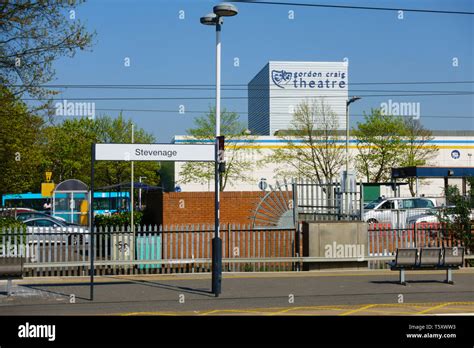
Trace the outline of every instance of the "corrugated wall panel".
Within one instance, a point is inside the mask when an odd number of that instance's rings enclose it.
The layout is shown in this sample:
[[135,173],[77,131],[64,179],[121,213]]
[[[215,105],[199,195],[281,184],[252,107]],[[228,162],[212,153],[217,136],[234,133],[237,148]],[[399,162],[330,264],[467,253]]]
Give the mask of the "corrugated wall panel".
[[270,123],[269,118],[269,110],[270,106],[269,95],[269,86],[268,63],[250,82],[248,85],[248,126],[253,135],[265,135],[269,134],[269,127]]

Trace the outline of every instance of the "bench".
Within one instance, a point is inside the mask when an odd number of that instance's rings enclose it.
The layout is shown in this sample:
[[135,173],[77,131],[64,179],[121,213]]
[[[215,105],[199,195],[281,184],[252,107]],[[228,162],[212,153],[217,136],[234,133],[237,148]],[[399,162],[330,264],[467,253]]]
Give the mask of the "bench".
[[422,248],[419,250],[416,248],[401,248],[396,250],[396,259],[388,263],[388,264],[392,270],[396,270],[400,272],[400,284],[406,285],[405,272],[407,270],[446,270],[446,283],[450,284],[454,284],[452,274],[453,269],[458,269],[463,265],[464,259],[464,247],[446,247],[442,248]]
[[0,257],[0,279],[4,280],[5,278],[7,281],[7,296],[10,296],[12,292],[12,279],[21,279],[23,276],[23,271],[24,257]]

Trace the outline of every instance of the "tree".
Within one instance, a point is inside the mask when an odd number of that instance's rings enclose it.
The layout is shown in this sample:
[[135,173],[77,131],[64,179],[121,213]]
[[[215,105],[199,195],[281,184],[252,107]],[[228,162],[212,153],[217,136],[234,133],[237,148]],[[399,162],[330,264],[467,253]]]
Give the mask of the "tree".
[[[90,185],[91,143],[131,143],[132,120],[125,120],[121,114],[114,119],[109,116],[98,117],[94,120],[85,118],[77,119],[68,119],[58,125],[48,127],[45,131],[44,150],[46,159],[43,165],[52,171],[56,182],[72,178],[78,179]],[[130,181],[131,175],[131,167],[130,162],[118,161],[101,161],[96,163],[96,187],[108,186]],[[155,162],[135,162],[134,172],[136,176],[146,176],[148,184],[157,184],[159,180],[158,175],[159,164]],[[135,131],[135,143],[154,143],[154,137],[138,127]]]
[[[121,113],[116,119],[109,116],[98,117],[95,125],[97,138],[97,142],[102,143],[131,143],[132,123],[131,119],[125,120]],[[114,185],[125,182],[131,182],[131,166],[130,162],[124,161],[102,161],[96,163],[97,187]],[[134,177],[146,176],[146,182],[150,185],[154,185],[158,184],[160,180],[158,172],[160,167],[159,162],[152,162],[136,161],[134,164]],[[134,143],[154,143],[155,139],[153,135],[140,128],[135,127],[134,134]]]
[[367,182],[372,182],[376,183],[391,180],[391,168],[399,165],[407,151],[407,144],[403,141],[407,133],[404,120],[400,117],[382,114],[381,109],[372,109],[370,115],[365,115],[365,123],[357,123],[357,128],[352,130],[352,134],[357,138],[357,146],[358,152],[355,165],[358,172],[364,176]]
[[72,178],[80,180],[88,184],[90,183],[90,174],[91,144],[97,140],[94,130],[94,125],[95,121],[86,118],[66,119],[62,124],[47,127],[44,131],[44,149],[45,159],[43,165],[45,168],[53,172],[53,178],[56,183]]
[[445,193],[447,206],[446,208],[440,210],[438,217],[439,221],[445,224],[447,231],[451,233],[456,240],[460,240],[467,251],[469,253],[473,251],[474,243],[474,235],[472,232],[472,221],[471,208],[474,202],[474,177],[468,177],[467,180],[469,184],[469,193],[465,196],[461,195],[457,186],[449,185]]
[[[221,113],[221,134],[225,136],[225,153],[226,171],[221,175],[220,190],[224,191],[228,184],[232,186],[236,182],[249,182],[253,180],[253,177],[246,173],[251,173],[256,164],[252,155],[260,150],[248,147],[254,138],[248,134],[246,129],[243,124],[239,122],[237,113],[233,112],[229,112],[224,109]],[[207,162],[203,163],[195,162],[186,162],[182,167],[180,174],[182,183],[197,182],[201,184],[210,184],[214,177],[215,171],[214,162]],[[208,143],[215,140],[215,108],[210,108],[209,112],[205,115],[195,119],[195,128],[188,129],[189,139],[196,139],[201,143]],[[245,143],[238,141],[243,139]]]
[[[406,167],[411,166],[422,166],[428,163],[428,161],[434,158],[438,151],[438,147],[434,145],[429,144],[434,138],[431,131],[428,130],[423,127],[419,120],[408,118],[404,120],[406,134],[405,138],[406,144],[405,150],[401,160],[400,166]],[[415,182],[414,178],[407,179],[410,192],[413,197],[416,195]]]
[[12,86],[12,90],[17,96],[27,91],[31,96],[44,97],[50,93],[39,85],[49,82],[55,74],[51,63],[60,56],[73,56],[78,49],[83,50],[89,48],[94,35],[86,32],[84,27],[79,20],[75,18],[74,10],[77,2],[84,1],[66,0],[18,0],[14,1],[0,1],[0,84]]
[[41,130],[43,126],[43,122],[42,118],[28,112],[26,105],[17,98],[5,87],[0,87],[0,161],[2,170],[0,174],[0,190],[1,194],[10,193],[16,193],[35,190],[39,185],[42,179],[38,175],[41,169],[40,166],[42,155],[39,147]]
[[[286,146],[275,150],[265,161],[280,163],[284,165],[276,173],[283,176],[292,176],[316,178],[316,182],[331,182],[338,174],[344,162],[344,148],[337,144],[339,139],[338,130],[339,126],[336,114],[331,109],[324,101],[317,101],[313,100],[312,102],[304,102],[298,106],[293,116],[290,129],[279,137],[286,141]],[[303,141],[303,145],[294,141],[299,139]]]

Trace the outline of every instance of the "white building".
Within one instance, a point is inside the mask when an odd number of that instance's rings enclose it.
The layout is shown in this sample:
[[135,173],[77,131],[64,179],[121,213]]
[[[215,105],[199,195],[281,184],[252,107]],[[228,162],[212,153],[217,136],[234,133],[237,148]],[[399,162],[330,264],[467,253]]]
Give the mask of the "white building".
[[253,135],[274,135],[277,130],[289,130],[293,114],[299,104],[305,101],[310,101],[315,98],[324,98],[324,101],[336,115],[340,129],[345,129],[346,115],[346,101],[348,97],[348,64],[344,62],[294,62],[270,61],[263,68],[248,84],[248,126]]
[[[474,166],[474,131],[433,131],[434,139],[424,146],[437,146],[439,150],[437,156],[427,165],[453,167]],[[266,163],[254,168],[250,168],[247,174],[254,179],[250,182],[237,181],[226,187],[226,191],[254,191],[259,189],[258,184],[262,178],[265,178],[268,184],[273,184],[278,180],[281,182],[283,178],[278,176],[276,172],[277,167],[281,167],[282,164]],[[288,146],[286,140],[276,136],[258,136],[255,141],[250,143],[247,141],[240,141],[242,146],[261,149],[259,153],[251,152],[252,160],[256,163],[266,156],[270,155],[275,148]],[[180,175],[180,173],[183,163],[176,163],[173,170],[174,174],[173,180],[179,184],[183,191],[213,191],[214,187],[213,183],[195,183],[183,184]],[[444,184],[443,179],[432,179],[428,180],[420,180],[419,193],[431,196],[438,196],[442,195]],[[175,136],[174,143],[184,143],[189,142],[189,138],[184,136]],[[357,154],[357,147],[351,143],[350,148],[350,156],[353,157]],[[401,191],[401,196],[408,196],[409,192],[407,186],[402,186]],[[389,187],[386,187],[387,192],[380,192],[388,197],[393,194]],[[450,179],[450,183],[460,185],[461,180]],[[232,155],[228,149],[224,157],[228,158]],[[345,137],[339,138],[342,146],[345,142]],[[358,176],[358,180],[364,181],[364,178]]]

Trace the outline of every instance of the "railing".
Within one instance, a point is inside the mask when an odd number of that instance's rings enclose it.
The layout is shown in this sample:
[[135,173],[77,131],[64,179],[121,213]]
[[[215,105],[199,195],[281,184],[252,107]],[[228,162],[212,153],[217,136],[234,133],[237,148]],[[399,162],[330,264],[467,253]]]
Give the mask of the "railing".
[[[452,234],[447,231],[441,223],[420,223],[409,228],[399,229],[395,229],[389,224],[370,224],[368,231],[368,249],[369,257],[377,258],[379,259],[369,261],[369,268],[376,269],[381,269],[388,268],[386,264],[387,260],[393,260],[397,248],[445,247],[462,246],[461,240],[454,238]],[[467,258],[472,258],[468,250],[467,250]]]
[[[3,230],[0,236],[0,257],[19,255],[28,258],[25,267],[27,276],[87,276],[90,270],[91,238],[94,238],[94,267],[97,274],[134,274],[210,272],[211,262],[211,241],[215,233],[211,225],[182,225],[170,226],[138,227],[133,234],[130,227],[98,228],[92,235],[87,231],[82,233],[43,228],[34,233],[17,230]],[[296,233],[294,229],[264,229],[252,230],[250,226],[232,225],[222,225],[220,231],[223,247],[223,270],[236,272],[243,271],[290,271],[296,268],[296,262],[290,259],[297,255]]]
[[[87,230],[69,232],[62,229],[37,229],[35,233],[13,229],[2,228],[0,236],[0,257],[13,256],[22,256],[27,258],[25,266],[26,276],[88,276],[90,271],[91,238],[94,238],[94,268],[97,275],[190,273],[211,272],[211,243],[214,233],[212,225],[181,225],[177,226],[138,227],[134,233],[127,227],[96,229],[92,236]],[[222,225],[220,231],[223,247],[223,272],[299,271],[305,262],[361,261],[361,258],[351,259],[316,257],[302,257],[303,243],[296,229],[252,229],[248,226],[234,225]],[[397,248],[409,247],[460,246],[461,242],[444,230],[440,224],[420,224],[410,229],[394,229],[386,224],[370,224],[368,232],[367,255],[363,259],[368,261],[370,269],[379,269],[386,268],[386,262],[393,259]],[[474,257],[467,251],[466,260]]]
[[362,208],[361,200],[363,202],[362,191],[362,184],[357,184],[351,181],[346,191],[343,183],[339,182],[324,182],[320,183],[305,179],[299,179],[293,181],[296,186],[297,194],[297,204],[300,220],[311,221],[351,220],[361,220]]

